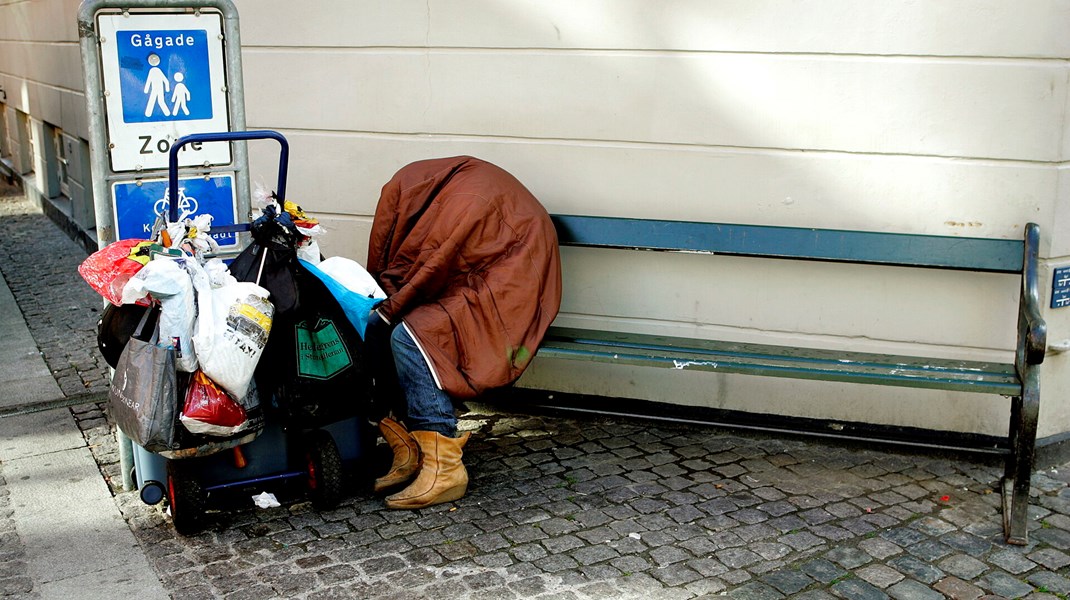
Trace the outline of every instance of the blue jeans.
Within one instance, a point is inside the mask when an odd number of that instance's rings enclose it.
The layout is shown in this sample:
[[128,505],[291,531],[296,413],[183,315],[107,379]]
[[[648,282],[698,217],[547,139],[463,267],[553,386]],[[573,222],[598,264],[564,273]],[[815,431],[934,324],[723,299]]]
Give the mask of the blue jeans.
[[434,378],[417,345],[404,325],[400,324],[393,328],[390,338],[390,342],[399,382],[407,403],[407,425],[411,431],[433,431],[448,437],[455,437],[457,432],[457,420],[452,401],[446,393],[437,387]]

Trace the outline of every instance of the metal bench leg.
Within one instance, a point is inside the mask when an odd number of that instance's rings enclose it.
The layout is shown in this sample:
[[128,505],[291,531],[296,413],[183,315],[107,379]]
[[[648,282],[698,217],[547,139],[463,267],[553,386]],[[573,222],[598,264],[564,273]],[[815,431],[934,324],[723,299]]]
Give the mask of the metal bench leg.
[[1030,482],[1033,468],[1039,409],[1039,377],[1036,369],[1031,369],[1023,383],[1023,395],[1013,399],[1010,425],[1011,453],[1007,460],[1002,490],[1003,520],[1006,543],[1020,545],[1027,545],[1027,532]]

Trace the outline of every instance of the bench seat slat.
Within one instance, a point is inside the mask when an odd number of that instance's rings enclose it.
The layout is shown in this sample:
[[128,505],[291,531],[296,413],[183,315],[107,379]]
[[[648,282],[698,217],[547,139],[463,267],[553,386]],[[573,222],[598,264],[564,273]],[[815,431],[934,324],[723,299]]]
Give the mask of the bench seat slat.
[[570,328],[551,327],[537,355],[547,358],[564,358],[640,366],[762,375],[997,394],[1013,396],[1021,394],[1022,387],[1013,364],[909,357],[870,353],[844,352],[770,345],[734,343],[707,340]]

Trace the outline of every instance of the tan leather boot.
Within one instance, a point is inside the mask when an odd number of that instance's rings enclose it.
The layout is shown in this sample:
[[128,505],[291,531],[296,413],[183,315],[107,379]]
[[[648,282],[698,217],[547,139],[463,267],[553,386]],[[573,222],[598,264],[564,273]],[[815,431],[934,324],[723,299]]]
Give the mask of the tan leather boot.
[[414,438],[403,424],[387,416],[379,422],[379,428],[382,435],[393,452],[393,460],[389,472],[375,480],[373,487],[374,493],[381,493],[400,485],[408,482],[415,477],[420,465],[420,450]]
[[471,435],[467,432],[459,438],[450,438],[433,431],[415,431],[411,433],[420,447],[422,460],[420,470],[416,480],[403,490],[386,498],[386,507],[393,509],[416,509],[459,499],[465,494],[468,482],[467,472],[461,460],[463,447]]

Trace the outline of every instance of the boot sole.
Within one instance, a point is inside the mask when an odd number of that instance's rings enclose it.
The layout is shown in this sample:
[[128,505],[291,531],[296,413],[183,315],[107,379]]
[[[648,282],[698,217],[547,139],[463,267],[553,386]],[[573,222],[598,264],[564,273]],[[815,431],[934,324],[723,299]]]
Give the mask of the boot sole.
[[385,503],[388,508],[393,509],[417,509],[457,500],[464,496],[467,490],[467,483],[447,489],[427,502],[420,501],[419,497],[411,499],[393,500],[387,499]]

